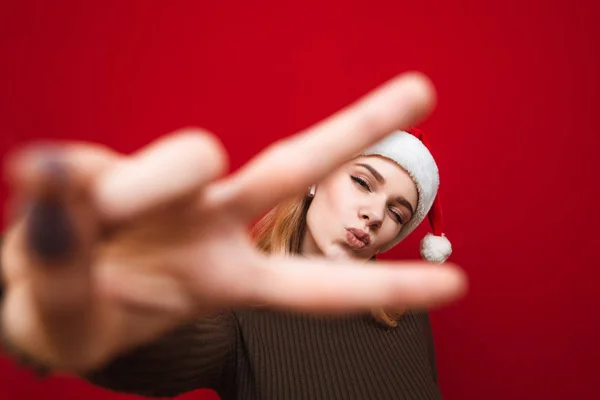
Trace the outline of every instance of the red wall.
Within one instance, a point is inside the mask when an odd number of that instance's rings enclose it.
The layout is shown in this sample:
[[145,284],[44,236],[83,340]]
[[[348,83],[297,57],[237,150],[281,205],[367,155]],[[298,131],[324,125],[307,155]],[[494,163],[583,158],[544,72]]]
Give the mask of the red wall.
[[[187,125],[198,125],[217,132],[229,149],[234,169],[274,139],[286,136],[322,118],[398,72],[417,68],[432,77],[439,91],[439,108],[423,126],[430,137],[441,168],[447,232],[455,247],[454,260],[465,267],[471,279],[471,294],[458,304],[433,313],[441,384],[446,400],[497,399],[586,399],[598,396],[593,380],[598,378],[600,318],[597,290],[600,273],[594,256],[599,246],[600,215],[597,197],[599,135],[600,8],[594,0],[476,1],[433,2],[415,1],[311,1],[263,4],[241,1],[234,7],[225,2],[173,1],[152,5],[148,1],[58,2],[23,0],[0,5],[0,119],[1,151],[20,140],[36,138],[79,138],[105,142],[127,152],[166,132]],[[0,398],[119,399],[103,391],[70,379],[36,380],[4,359],[0,366]],[[389,257],[418,257],[417,244],[424,227]],[[187,396],[197,399],[213,398],[201,391]]]

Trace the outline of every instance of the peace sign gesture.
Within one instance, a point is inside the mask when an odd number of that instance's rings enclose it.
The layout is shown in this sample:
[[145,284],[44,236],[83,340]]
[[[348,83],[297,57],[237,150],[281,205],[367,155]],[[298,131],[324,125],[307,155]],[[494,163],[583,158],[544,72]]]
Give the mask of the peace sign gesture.
[[225,177],[226,155],[217,140],[205,131],[189,130],[174,133],[127,157],[95,145],[72,143],[55,146],[51,149],[34,146],[14,155],[8,165],[16,204],[23,209],[6,237],[1,260],[7,292],[3,306],[2,326],[8,339],[27,354],[53,367],[79,372],[89,370],[129,348],[154,339],[176,325],[211,310],[265,304],[269,306],[315,312],[348,312],[383,307],[430,306],[450,300],[464,292],[464,278],[456,268],[401,262],[379,262],[366,268],[358,263],[266,255],[257,250],[246,229],[255,217],[293,195],[297,195],[394,129],[409,126],[425,116],[433,107],[434,95],[430,82],[418,74],[409,74],[395,78],[358,101],[308,130],[272,145],[236,173]]

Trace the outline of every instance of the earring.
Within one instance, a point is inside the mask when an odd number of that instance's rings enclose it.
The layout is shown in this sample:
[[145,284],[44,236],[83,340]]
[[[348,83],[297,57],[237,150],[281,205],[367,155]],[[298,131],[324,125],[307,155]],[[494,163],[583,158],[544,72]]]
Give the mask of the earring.
[[317,186],[313,185],[311,187],[310,185],[308,196],[309,197],[311,198],[314,197],[316,191],[316,187]]

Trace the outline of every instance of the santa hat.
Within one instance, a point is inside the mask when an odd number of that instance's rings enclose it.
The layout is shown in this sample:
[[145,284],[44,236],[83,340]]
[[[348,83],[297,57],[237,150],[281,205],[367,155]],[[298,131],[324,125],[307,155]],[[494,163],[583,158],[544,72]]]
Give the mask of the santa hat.
[[427,216],[433,233],[428,233],[421,242],[420,251],[423,258],[428,261],[435,263],[443,263],[452,253],[451,243],[445,236],[443,232],[442,210],[438,191],[440,181],[438,167],[429,149],[428,143],[422,131],[414,128],[407,131],[396,131],[386,137],[366,150],[362,155],[377,155],[385,157],[397,163],[410,175],[416,186],[418,193],[418,201],[417,208],[412,218],[403,226],[395,240],[384,248],[380,249],[382,252],[390,249],[409,235]]

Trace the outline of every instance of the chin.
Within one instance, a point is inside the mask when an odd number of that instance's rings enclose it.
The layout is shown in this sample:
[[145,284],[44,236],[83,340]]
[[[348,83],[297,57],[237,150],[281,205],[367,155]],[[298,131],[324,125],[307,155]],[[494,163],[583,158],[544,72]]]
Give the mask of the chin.
[[322,246],[321,251],[324,257],[328,259],[349,259],[350,257],[347,251],[340,246],[336,244],[331,244],[330,246]]

